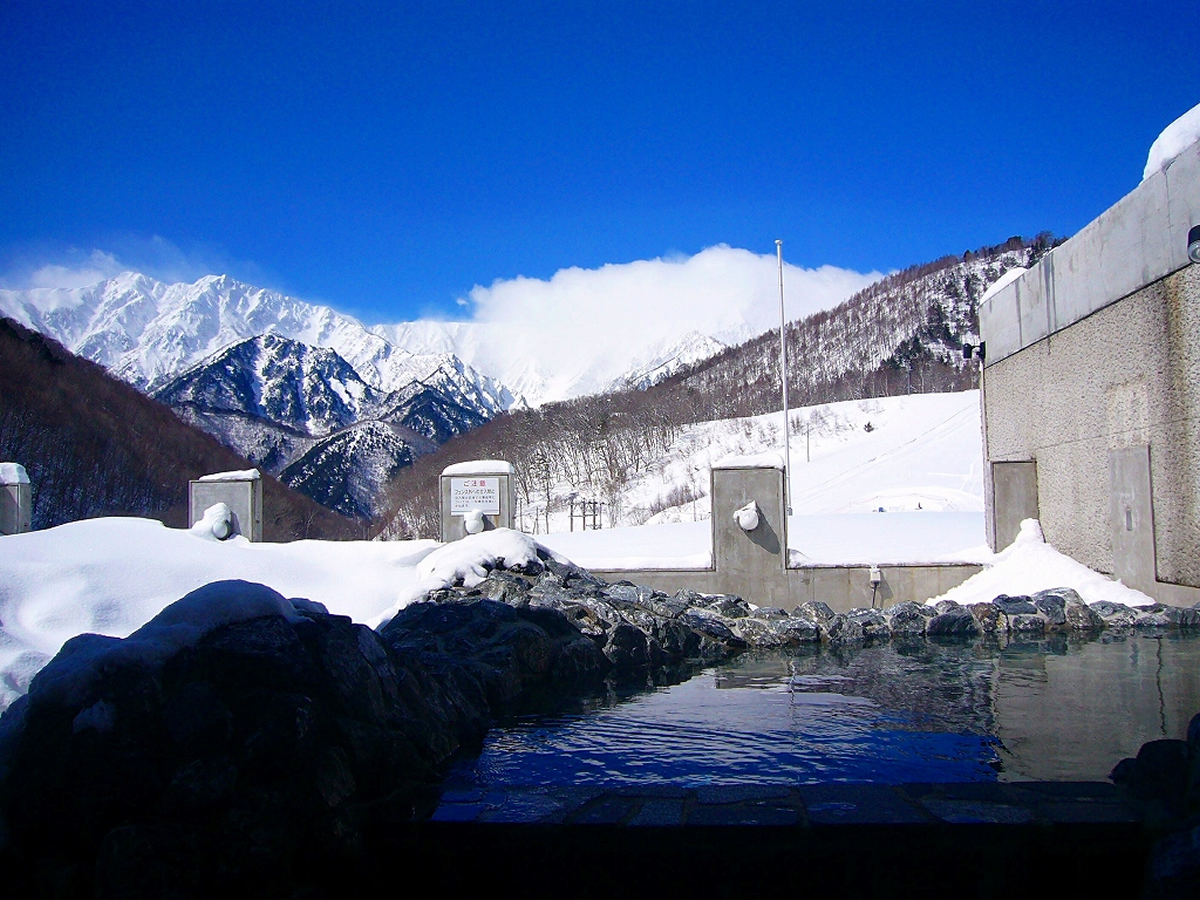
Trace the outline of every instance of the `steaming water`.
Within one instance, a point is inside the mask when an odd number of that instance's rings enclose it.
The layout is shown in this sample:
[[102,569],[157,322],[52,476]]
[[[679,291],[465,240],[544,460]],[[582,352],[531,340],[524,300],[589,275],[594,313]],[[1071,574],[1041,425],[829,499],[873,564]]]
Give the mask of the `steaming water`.
[[1200,709],[1200,636],[1143,636],[1087,641],[1053,639],[1017,644],[888,644],[849,650],[812,649],[807,651],[750,655],[700,673],[684,683],[623,697],[609,696],[564,715],[517,718],[491,731],[479,756],[461,760],[449,774],[446,784],[483,787],[504,785],[790,783],[866,782],[891,783],[1010,780],[1104,780],[1118,759],[1134,754],[1144,741],[1185,735],[1189,718]]

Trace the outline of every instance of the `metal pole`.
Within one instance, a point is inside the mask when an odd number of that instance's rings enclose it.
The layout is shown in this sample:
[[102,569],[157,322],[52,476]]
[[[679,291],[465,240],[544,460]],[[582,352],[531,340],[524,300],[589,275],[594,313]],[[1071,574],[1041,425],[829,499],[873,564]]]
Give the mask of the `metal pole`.
[[792,514],[789,483],[790,479],[790,446],[789,419],[787,361],[785,326],[783,264],[782,255],[782,240],[776,240],[779,278],[780,308],[780,360],[783,415],[783,433],[785,466],[784,489],[784,505],[787,516]]

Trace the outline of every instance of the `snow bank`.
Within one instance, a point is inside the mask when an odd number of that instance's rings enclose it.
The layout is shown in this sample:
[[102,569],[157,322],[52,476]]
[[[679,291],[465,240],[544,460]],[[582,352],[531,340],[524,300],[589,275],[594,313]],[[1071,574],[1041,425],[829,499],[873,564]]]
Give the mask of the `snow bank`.
[[29,484],[29,479],[26,471],[22,464],[9,462],[0,462],[0,484]]
[[569,562],[566,558],[542,546],[529,536],[511,529],[499,528],[491,531],[468,535],[461,540],[443,545],[426,556],[416,565],[417,579],[401,591],[395,603],[371,619],[369,623],[372,627],[381,627],[406,606],[423,598],[432,591],[458,584],[471,588],[484,580],[493,568],[520,568],[539,561],[539,551],[561,562]]
[[514,470],[512,465],[504,460],[489,460],[470,461],[454,464],[444,468],[441,474],[445,476],[486,475],[498,475],[513,474]]
[[1186,149],[1200,140],[1200,105],[1197,105],[1170,124],[1158,137],[1151,146],[1143,175],[1143,181],[1162,170]]
[[261,480],[260,472],[256,469],[249,469],[247,470],[240,470],[217,473],[201,476],[197,481],[204,482],[237,482],[251,480]]
[[1017,280],[1029,270],[1018,266],[1006,271],[984,292],[979,301],[981,305],[997,294],[1007,286]]
[[[188,594],[168,607],[124,640],[95,634],[82,634],[66,643],[62,652],[36,676],[32,689],[43,695],[59,693],[61,702],[69,704],[83,697],[95,677],[107,666],[117,664],[158,665],[182,649],[196,644],[206,635],[223,626],[271,615],[279,615],[292,622],[301,618],[292,603],[277,592],[261,584],[233,580],[208,584]],[[102,710],[93,713],[86,726],[104,728],[104,716]]]
[[1010,546],[996,555],[995,560],[980,573],[942,595],[927,601],[931,606],[941,600],[951,600],[964,605],[991,601],[1000,595],[1030,595],[1038,591],[1062,587],[1074,588],[1086,603],[1108,601],[1133,606],[1151,605],[1155,602],[1152,598],[1098,573],[1062,554],[1046,543],[1037,520],[1027,519],[1022,522],[1018,536]]
[[780,454],[773,452],[761,452],[761,453],[738,455],[730,455],[721,459],[712,466],[716,469],[751,468],[763,468],[784,469],[784,460]]
[[199,539],[187,530],[167,528],[157,521],[133,518],[98,518],[0,539],[0,710],[26,691],[31,677],[72,637],[87,632],[123,638],[145,624],[168,605],[212,581],[237,580],[265,584],[286,597],[306,597],[361,623],[396,605],[398,595],[418,579],[417,564],[440,545],[433,541],[379,542],[299,541],[287,544],[251,543],[239,535],[224,541]]

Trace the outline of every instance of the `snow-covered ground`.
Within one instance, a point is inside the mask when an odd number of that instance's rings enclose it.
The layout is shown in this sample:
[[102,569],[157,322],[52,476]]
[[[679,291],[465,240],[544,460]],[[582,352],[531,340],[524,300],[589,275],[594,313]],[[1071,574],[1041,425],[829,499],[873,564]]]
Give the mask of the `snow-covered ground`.
[[[989,561],[983,521],[982,445],[978,391],[839,402],[791,411],[790,485],[793,514],[789,521],[788,545],[794,564],[837,564]],[[753,417],[702,423],[685,428],[673,446],[627,485],[619,501],[627,518],[633,510],[659,510],[647,519],[647,526],[569,532],[566,515],[551,518],[552,533],[538,535],[538,540],[584,566],[596,568],[691,568],[711,565],[709,472],[725,459],[782,450],[782,412]],[[685,489],[696,498],[662,510],[663,501]]]

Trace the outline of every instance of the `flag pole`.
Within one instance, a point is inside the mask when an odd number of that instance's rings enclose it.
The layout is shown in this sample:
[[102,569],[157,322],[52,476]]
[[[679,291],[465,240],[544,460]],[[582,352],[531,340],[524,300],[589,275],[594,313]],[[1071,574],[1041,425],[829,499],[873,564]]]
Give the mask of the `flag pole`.
[[776,240],[779,281],[780,313],[780,359],[783,418],[783,435],[785,468],[784,485],[784,506],[788,517],[792,514],[790,485],[790,443],[787,362],[785,327],[783,263],[782,256],[782,240]]

